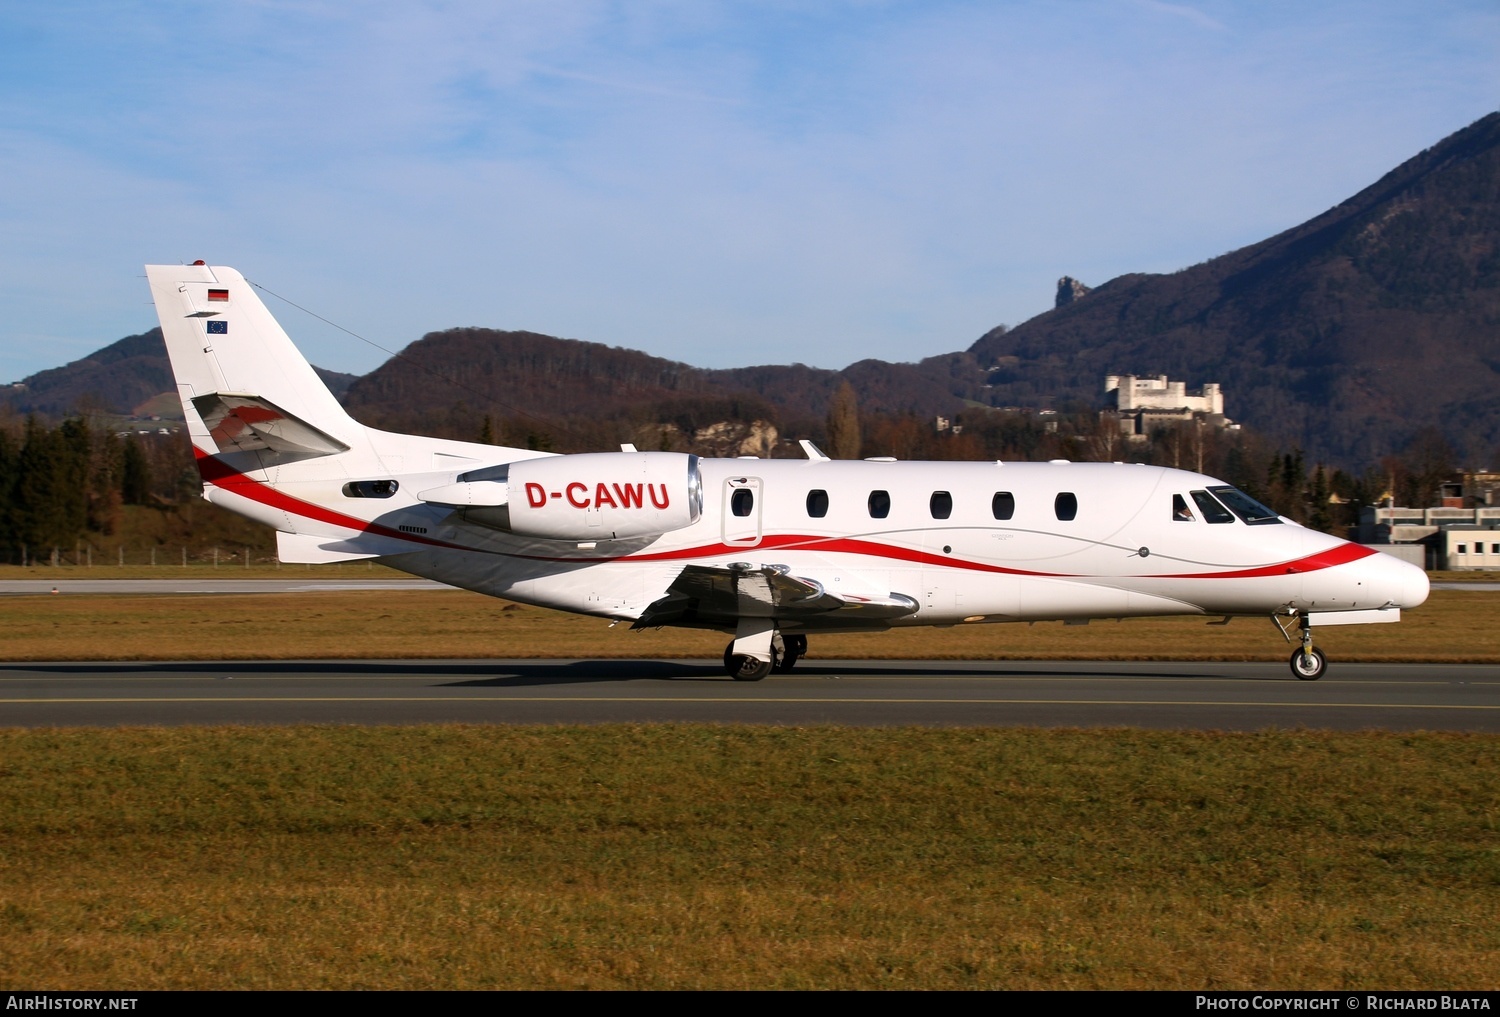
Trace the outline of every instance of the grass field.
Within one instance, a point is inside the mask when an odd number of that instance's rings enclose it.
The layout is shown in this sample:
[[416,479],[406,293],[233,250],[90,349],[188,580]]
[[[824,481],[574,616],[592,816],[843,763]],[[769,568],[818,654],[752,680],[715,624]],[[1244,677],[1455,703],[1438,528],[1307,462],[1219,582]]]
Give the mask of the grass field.
[[[7,597],[0,600],[0,660],[186,659],[586,657],[715,658],[723,653],[725,635],[676,629],[637,632],[596,619],[512,604],[466,592],[417,590],[245,595],[115,596],[104,595]],[[1056,623],[976,625],[811,638],[810,658],[1282,660],[1292,651],[1268,619],[1238,618],[1226,626],[1208,625],[1204,618],[1102,620],[1083,627]],[[1400,623],[1320,628],[1316,640],[1332,661],[1395,661],[1500,662],[1500,593],[1439,591],[1422,608],[1406,612]]]
[[[350,727],[0,730],[0,988],[871,988],[1500,989],[1500,737],[1439,734],[870,729],[606,725],[586,728]],[[401,591],[238,596],[48,596],[0,598],[0,659],[229,659],[291,657],[717,657],[725,637],[686,631],[643,632],[455,591]],[[1284,659],[1291,651],[1267,620],[1237,619],[1225,628],[1182,619],[924,629],[813,640],[813,657]],[[1333,660],[1500,660],[1500,594],[1437,591],[1399,624],[1322,629],[1318,640]]]
[[1251,735],[1118,731],[754,729],[699,726],[540,728],[451,727],[0,731],[0,982],[7,988],[1328,988],[1500,988],[1500,739],[1468,736],[1273,732]]

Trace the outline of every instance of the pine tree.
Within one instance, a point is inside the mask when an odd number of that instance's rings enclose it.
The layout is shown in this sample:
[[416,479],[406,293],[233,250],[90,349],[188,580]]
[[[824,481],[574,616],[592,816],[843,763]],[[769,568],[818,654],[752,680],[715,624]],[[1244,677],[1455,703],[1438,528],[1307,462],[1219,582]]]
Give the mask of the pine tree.
[[121,496],[125,504],[142,505],[148,503],[152,485],[152,478],[148,460],[139,442],[134,435],[130,435],[123,444],[120,485]]
[[1330,532],[1334,526],[1329,503],[1330,489],[1323,465],[1319,464],[1315,470],[1309,496],[1310,501],[1308,517],[1309,528],[1324,532]]
[[9,432],[0,427],[0,553],[6,561],[12,561],[19,550],[14,503],[15,484],[18,461],[18,451]]

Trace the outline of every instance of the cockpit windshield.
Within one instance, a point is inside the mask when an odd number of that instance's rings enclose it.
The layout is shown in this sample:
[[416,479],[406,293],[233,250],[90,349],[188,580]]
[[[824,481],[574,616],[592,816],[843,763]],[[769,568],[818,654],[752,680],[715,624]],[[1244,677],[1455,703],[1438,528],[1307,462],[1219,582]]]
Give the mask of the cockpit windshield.
[[1208,488],[1218,499],[1238,516],[1244,523],[1251,525],[1281,523],[1281,519],[1277,513],[1235,488],[1227,486]]

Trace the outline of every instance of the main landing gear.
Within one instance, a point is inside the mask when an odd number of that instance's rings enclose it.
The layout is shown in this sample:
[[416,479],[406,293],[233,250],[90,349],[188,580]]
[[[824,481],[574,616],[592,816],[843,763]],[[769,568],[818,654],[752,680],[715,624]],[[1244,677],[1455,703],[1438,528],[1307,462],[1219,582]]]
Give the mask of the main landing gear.
[[742,640],[738,638],[727,645],[724,655],[724,666],[727,673],[737,681],[760,681],[774,670],[778,673],[788,673],[792,671],[798,659],[807,653],[807,637],[801,634],[783,635],[772,631],[769,643],[769,659],[763,659],[752,653],[736,652],[736,647],[746,649]]
[[[1313,646],[1313,640],[1309,615],[1305,612],[1297,613],[1301,637],[1301,646],[1292,653],[1289,662],[1292,673],[1301,681],[1315,681],[1322,677],[1327,667],[1327,660],[1325,654]],[[1272,617],[1289,642],[1293,639],[1278,615]]]
[[771,672],[773,665],[772,660],[762,660],[754,656],[734,653],[735,644],[732,640],[726,649],[724,657],[724,664],[726,672],[737,681],[760,681]]

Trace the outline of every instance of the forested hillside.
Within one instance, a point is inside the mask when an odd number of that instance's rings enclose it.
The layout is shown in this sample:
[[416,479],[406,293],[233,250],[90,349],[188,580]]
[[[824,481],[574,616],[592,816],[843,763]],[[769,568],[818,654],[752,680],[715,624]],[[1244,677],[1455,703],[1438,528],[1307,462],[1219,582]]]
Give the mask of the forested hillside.
[[1474,466],[1495,463],[1500,443],[1500,117],[1499,113],[1484,118],[1408,161],[1339,206],[1278,236],[1171,275],[1126,275],[1104,283],[1074,301],[1013,328],[982,337],[970,350],[990,372],[992,402],[1030,405],[1068,398],[1097,399],[1103,375],[1165,373],[1193,384],[1216,380],[1225,386],[1227,413],[1266,434],[1323,459],[1348,463],[1366,461],[1400,448],[1424,427],[1436,427]]

